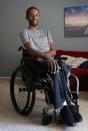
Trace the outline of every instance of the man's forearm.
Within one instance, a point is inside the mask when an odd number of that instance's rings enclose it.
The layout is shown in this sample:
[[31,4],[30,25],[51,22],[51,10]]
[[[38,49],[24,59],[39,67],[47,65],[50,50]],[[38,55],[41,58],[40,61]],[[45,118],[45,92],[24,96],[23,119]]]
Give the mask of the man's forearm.
[[45,59],[49,56],[48,55],[40,51],[38,51],[34,49],[28,49],[29,54],[33,56],[34,57],[43,58],[41,59]]
[[48,55],[44,53],[33,48],[32,47],[31,45],[27,43],[27,44],[24,45],[25,47],[28,51],[31,56],[40,58],[45,59],[49,56]]

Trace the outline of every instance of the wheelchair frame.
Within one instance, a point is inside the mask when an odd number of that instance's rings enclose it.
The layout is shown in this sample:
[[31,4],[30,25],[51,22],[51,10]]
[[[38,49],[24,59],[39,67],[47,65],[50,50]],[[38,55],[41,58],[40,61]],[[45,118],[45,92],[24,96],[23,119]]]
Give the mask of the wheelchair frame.
[[[27,115],[30,114],[33,109],[35,103],[36,93],[36,89],[42,91],[40,90],[44,90],[45,94],[46,102],[49,106],[48,107],[43,109],[43,117],[42,121],[43,125],[45,125],[49,124],[52,118],[52,116],[47,113],[53,106],[54,100],[54,99],[53,82],[51,78],[47,72],[46,77],[38,79],[38,81],[33,80],[33,75],[31,71],[25,64],[24,66],[24,59],[30,59],[31,61],[31,58],[30,58],[28,53],[27,50],[25,50],[22,46],[21,48],[20,46],[19,51],[22,50],[22,54],[21,65],[20,65],[16,68],[12,74],[10,82],[10,94],[12,103],[14,107],[17,112],[23,115]],[[71,76],[75,78],[76,82],[76,91],[71,91],[73,98],[73,100],[78,110],[79,110],[79,81],[77,77],[73,74],[71,72]],[[18,98],[16,98],[15,89],[15,81],[18,82],[19,84],[24,84],[19,87],[18,88],[18,92],[17,96]],[[21,79],[22,81],[19,83],[19,81],[21,80],[17,78],[19,75],[16,75],[20,72],[21,74]],[[57,121],[56,118],[57,110],[54,109],[55,119],[55,121]],[[48,94],[47,90],[49,89],[53,89],[51,90],[51,94]],[[51,101],[50,95],[53,96]],[[22,94],[22,96],[18,96],[20,94]],[[25,97],[27,96],[27,98],[23,98]],[[17,89],[17,84],[16,87]],[[19,103],[20,102],[22,103]]]

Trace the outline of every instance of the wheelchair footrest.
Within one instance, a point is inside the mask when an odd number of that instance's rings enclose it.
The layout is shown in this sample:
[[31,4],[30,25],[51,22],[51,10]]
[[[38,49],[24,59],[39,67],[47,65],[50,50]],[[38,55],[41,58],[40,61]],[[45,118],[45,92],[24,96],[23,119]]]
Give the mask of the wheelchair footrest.
[[42,123],[43,125],[47,125],[51,123],[52,121],[52,114],[48,113],[43,113]]

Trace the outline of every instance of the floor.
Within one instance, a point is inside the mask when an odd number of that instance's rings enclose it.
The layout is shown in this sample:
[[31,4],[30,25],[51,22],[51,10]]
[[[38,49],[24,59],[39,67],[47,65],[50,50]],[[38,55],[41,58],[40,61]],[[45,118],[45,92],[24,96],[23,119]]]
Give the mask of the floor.
[[44,95],[39,92],[37,92],[36,102],[34,108],[34,109],[30,115],[26,116],[22,116],[15,111],[12,105],[10,95],[10,83],[9,79],[0,79],[0,131],[32,131],[88,131],[88,92],[80,92],[80,113],[82,114],[83,118],[83,122],[79,123],[74,127],[68,127],[60,124],[56,124],[53,119],[51,124],[47,126],[43,126],[41,121],[42,115],[42,110],[46,105],[45,101],[44,100]]

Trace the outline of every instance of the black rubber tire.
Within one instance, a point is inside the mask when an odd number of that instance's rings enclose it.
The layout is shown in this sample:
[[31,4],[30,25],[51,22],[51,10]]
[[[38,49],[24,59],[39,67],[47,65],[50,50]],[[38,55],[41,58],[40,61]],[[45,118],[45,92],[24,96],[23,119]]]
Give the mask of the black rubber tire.
[[[12,74],[10,82],[10,94],[12,103],[14,107],[17,112],[23,115],[28,115],[33,109],[35,102],[35,90],[30,87],[31,86],[31,82],[29,77],[29,73],[28,69],[24,66],[18,66]],[[19,106],[18,105],[15,94],[15,85],[14,85],[16,80],[16,76],[18,72],[21,72],[22,74],[22,80],[25,84],[25,88],[22,90],[23,89],[19,88],[19,94],[21,90],[22,91],[26,91],[27,93],[27,98],[25,104],[23,108],[19,108],[21,107]]]

